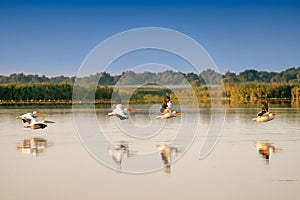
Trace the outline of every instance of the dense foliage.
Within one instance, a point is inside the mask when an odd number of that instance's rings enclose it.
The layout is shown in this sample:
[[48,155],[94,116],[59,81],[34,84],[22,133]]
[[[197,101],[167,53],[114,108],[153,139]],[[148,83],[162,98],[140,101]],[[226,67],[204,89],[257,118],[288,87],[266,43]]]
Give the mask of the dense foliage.
[[[114,89],[120,87],[125,89],[114,91],[129,97],[131,101],[140,102],[160,102],[164,95],[168,93],[174,96],[174,92],[164,86],[169,85],[187,85],[188,83],[193,87],[199,102],[208,102],[211,98],[226,99],[233,103],[257,102],[261,100],[282,99],[289,99],[293,102],[300,102],[300,67],[296,68],[291,68],[278,73],[252,70],[246,70],[238,74],[227,72],[223,75],[214,71],[209,69],[198,74],[192,73],[185,74],[180,72],[168,71],[160,72],[156,73],[150,72],[137,73],[132,71],[124,72],[120,75],[111,76],[110,74],[105,72],[80,78],[60,76],[49,78],[45,76],[17,74],[12,74],[8,76],[0,76],[0,101],[17,101],[24,102],[45,101],[49,102],[56,101],[71,101],[73,97],[74,91],[76,91],[77,100],[110,100],[113,94]],[[125,86],[142,85],[144,86],[132,92]],[[188,97],[188,92],[182,87],[177,92]],[[80,86],[73,87],[75,80]],[[224,83],[224,87],[215,87],[218,85]]]
[[[126,85],[134,85],[154,83],[158,84],[177,85],[186,84],[186,81],[195,86],[204,85],[202,84],[214,85],[219,84],[223,81],[225,83],[238,83],[253,82],[276,83],[300,83],[300,67],[296,68],[290,68],[281,72],[270,72],[253,70],[253,69],[243,71],[238,74],[228,71],[223,75],[210,69],[204,71],[199,74],[192,73],[186,73],[176,72],[168,70],[163,72],[153,73],[155,72],[148,72],[138,73],[131,71],[123,72],[122,74],[113,76],[106,72],[99,73],[85,77],[78,78],[77,80],[84,84],[99,83],[99,85],[113,85],[117,84]],[[45,76],[31,75],[25,75],[21,73],[19,74],[12,74],[8,76],[0,76],[0,84],[5,84],[12,83],[10,84],[31,83],[56,83],[73,84],[76,78],[77,77],[71,77],[59,76],[50,78]]]
[[[0,100],[3,101],[11,101],[9,100],[27,102],[44,101],[53,102],[62,100],[67,101],[72,100],[73,90],[73,85],[69,84],[42,83],[44,84],[4,84],[0,85]],[[88,100],[99,99],[110,100],[113,89],[111,87],[103,86],[105,87],[97,86],[97,88],[87,87],[83,87],[76,88],[76,92],[78,97],[82,99]]]

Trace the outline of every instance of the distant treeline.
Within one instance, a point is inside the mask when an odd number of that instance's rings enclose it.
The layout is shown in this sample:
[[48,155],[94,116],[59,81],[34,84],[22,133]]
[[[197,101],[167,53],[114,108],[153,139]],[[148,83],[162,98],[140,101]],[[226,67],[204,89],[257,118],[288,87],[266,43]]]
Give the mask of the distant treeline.
[[[207,85],[214,85],[219,84],[223,81],[225,83],[238,83],[253,82],[276,83],[300,83],[300,67],[296,68],[290,68],[281,72],[270,72],[253,70],[253,69],[243,71],[238,74],[229,71],[224,74],[223,75],[210,69],[205,70],[199,74],[191,73],[174,72],[169,70],[157,73],[149,72],[138,73],[131,71],[123,72],[122,74],[113,76],[106,72],[97,73],[97,74],[84,77],[77,79],[83,84],[88,84],[98,82],[99,85],[109,85],[107,86],[118,84],[126,85],[149,84],[153,83],[171,85],[179,85],[186,84],[187,80],[192,86]],[[12,74],[8,76],[0,76],[0,84],[8,84],[47,83],[73,84],[76,78],[77,77],[71,77],[59,76],[50,78],[45,76],[31,75],[26,75],[22,73],[17,74]]]
[[[0,101],[12,101],[10,100],[17,101],[27,102],[44,101],[53,102],[62,100],[67,101],[72,100],[73,90],[73,85],[71,84],[42,83],[44,84],[4,84],[0,85]],[[109,100],[111,97],[113,91],[112,87],[105,86],[101,87],[102,86],[93,87],[89,87],[84,86],[76,88],[76,95],[82,99],[89,100],[98,99]]]
[[[253,103],[261,101],[270,101],[276,99],[285,99],[294,102],[300,102],[300,67],[296,68],[291,68],[279,73],[273,72],[259,72],[255,70],[246,70],[238,74],[228,72],[223,75],[211,70],[202,71],[199,75],[190,72],[186,74],[179,72],[167,71],[156,73],[149,72],[137,73],[131,71],[122,73],[121,75],[112,76],[105,72],[77,79],[81,83],[76,85],[74,90],[75,77],[66,77],[62,76],[49,78],[44,76],[17,74],[12,74],[9,76],[0,76],[0,102],[40,102],[70,102],[73,97],[73,91],[76,91],[77,100],[95,100],[99,102],[109,102],[113,94],[115,84],[126,85],[135,85],[144,84],[144,86],[130,93],[128,89],[117,89],[115,92],[128,98],[133,102],[149,103],[152,102],[161,102],[163,97],[167,93],[174,97],[175,102],[174,91],[186,98],[190,98],[192,104],[195,99],[189,96],[188,89],[184,88],[176,89],[161,88],[153,86],[157,84],[174,85],[179,85],[186,84],[187,81],[191,84],[197,97],[197,102],[210,102],[212,98],[233,103]],[[215,87],[223,81],[225,87]],[[92,84],[98,81],[98,85]]]
[[300,102],[300,84],[277,83],[228,83],[224,85],[225,93],[226,98],[233,103],[246,103],[251,102],[253,103],[261,101],[272,101],[281,100],[290,101],[294,103]]

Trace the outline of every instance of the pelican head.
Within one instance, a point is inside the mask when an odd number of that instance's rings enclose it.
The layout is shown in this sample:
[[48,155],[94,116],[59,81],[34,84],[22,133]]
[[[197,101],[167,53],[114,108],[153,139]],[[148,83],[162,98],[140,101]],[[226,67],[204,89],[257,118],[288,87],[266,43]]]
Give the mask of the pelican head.
[[35,111],[32,112],[32,113],[34,117],[45,117],[46,115],[46,114]]

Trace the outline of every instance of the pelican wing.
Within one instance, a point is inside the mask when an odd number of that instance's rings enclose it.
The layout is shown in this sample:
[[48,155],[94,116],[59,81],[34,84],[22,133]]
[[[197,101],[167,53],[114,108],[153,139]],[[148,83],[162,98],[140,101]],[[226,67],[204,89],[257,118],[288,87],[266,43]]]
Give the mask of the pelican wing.
[[269,112],[267,112],[262,115],[260,116],[263,117],[269,117]]
[[270,121],[274,119],[274,117],[272,113],[266,112],[268,113],[265,113],[261,116],[259,116],[255,118],[252,119],[252,121],[261,122],[266,122]]
[[16,119],[20,119],[24,122],[22,123],[26,123],[31,124],[33,119],[34,119],[33,113],[27,113],[16,117]]
[[178,116],[170,113],[166,113],[161,115],[160,115],[155,118],[160,119],[167,119],[172,118]]
[[27,119],[23,118],[24,119],[20,119],[24,122],[22,123],[26,123],[30,124],[31,123],[31,119]]
[[43,122],[40,122],[36,121],[34,118],[32,119],[30,124],[26,126],[24,126],[24,128],[39,129],[43,129],[47,127],[47,124]]
[[37,122],[31,125],[33,126],[30,128],[35,129],[43,129],[47,127],[47,124],[46,124],[42,122]]
[[35,112],[35,116],[41,117],[45,117],[46,115],[46,114],[38,112]]

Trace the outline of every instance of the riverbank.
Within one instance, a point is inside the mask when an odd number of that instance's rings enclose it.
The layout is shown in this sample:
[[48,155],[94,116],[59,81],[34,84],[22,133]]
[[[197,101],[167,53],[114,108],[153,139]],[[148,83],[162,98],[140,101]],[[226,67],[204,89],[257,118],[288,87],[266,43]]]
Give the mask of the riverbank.
[[[42,101],[0,101],[0,107],[23,107],[21,106],[30,107],[32,106],[37,107],[68,107],[74,105],[84,105],[84,104],[88,105],[92,104],[100,106],[104,106],[106,107],[111,105],[111,100],[103,100],[89,101],[91,100],[85,101],[70,101],[72,100],[64,101],[63,100],[57,101],[44,101],[40,100]],[[254,102],[245,102],[237,103],[231,102],[230,98],[226,100],[224,99],[218,99],[210,100],[206,99],[208,100],[203,100],[198,102],[199,107],[203,106],[206,107],[212,104],[222,105],[226,105],[228,107],[239,107],[243,105],[253,106],[254,105],[258,105],[267,100],[262,100]],[[291,99],[270,99],[266,101],[270,104],[274,104],[278,105],[282,104],[287,105],[300,105],[299,103],[292,102]],[[129,104],[132,105],[159,104],[162,102],[158,100],[154,102],[154,100],[150,102],[134,101],[130,101]],[[175,105],[179,105],[177,101],[174,101],[173,104]],[[188,104],[191,105],[196,105],[196,103],[194,104]]]

